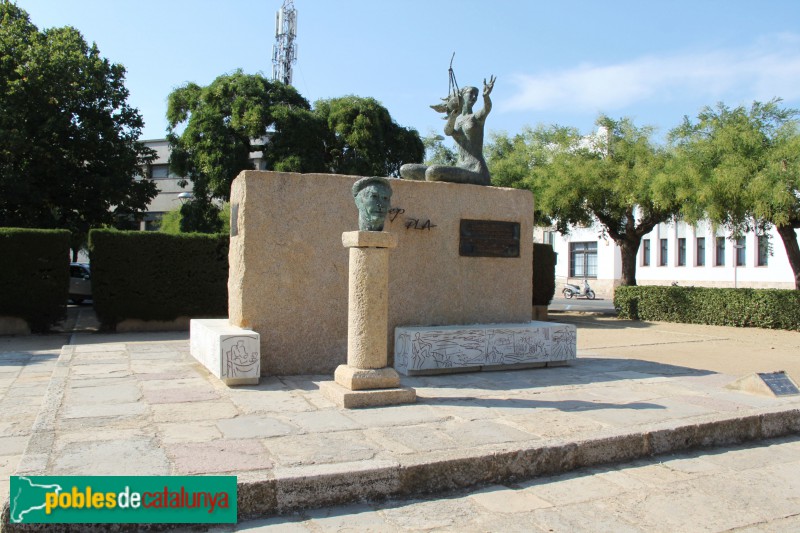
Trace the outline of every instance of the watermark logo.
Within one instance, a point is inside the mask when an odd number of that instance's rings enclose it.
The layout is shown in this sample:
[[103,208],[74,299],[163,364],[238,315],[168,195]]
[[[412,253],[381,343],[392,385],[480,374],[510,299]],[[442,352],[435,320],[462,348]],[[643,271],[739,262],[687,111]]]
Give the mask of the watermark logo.
[[237,523],[237,477],[230,476],[12,476],[10,480],[10,522],[15,523]]

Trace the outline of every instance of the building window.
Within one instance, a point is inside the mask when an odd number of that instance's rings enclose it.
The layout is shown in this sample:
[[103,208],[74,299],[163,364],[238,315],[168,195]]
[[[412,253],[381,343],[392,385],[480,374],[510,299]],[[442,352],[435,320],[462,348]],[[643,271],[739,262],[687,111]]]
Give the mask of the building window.
[[745,237],[740,237],[736,239],[736,243],[735,247],[736,251],[736,266],[746,266],[746,242]]
[[686,266],[686,238],[678,238],[678,266]]
[[668,239],[660,239],[659,266],[667,266],[668,262]]
[[150,179],[161,179],[178,178],[169,171],[169,165],[165,164],[155,164],[150,167]]
[[543,240],[544,244],[548,244],[554,247],[555,241],[555,231],[544,231],[543,238]]
[[585,278],[597,278],[597,242],[574,242],[570,244],[570,262],[569,269],[570,277]]
[[644,239],[643,241],[642,262],[642,266],[650,266],[650,239]]
[[696,266],[705,266],[705,257],[706,253],[705,246],[705,237],[698,237],[696,240]]
[[765,235],[758,235],[757,238],[758,253],[757,260],[757,266],[768,266],[769,248],[769,237]]
[[725,241],[725,237],[716,237],[716,249],[715,266],[725,266],[725,247],[726,249]]

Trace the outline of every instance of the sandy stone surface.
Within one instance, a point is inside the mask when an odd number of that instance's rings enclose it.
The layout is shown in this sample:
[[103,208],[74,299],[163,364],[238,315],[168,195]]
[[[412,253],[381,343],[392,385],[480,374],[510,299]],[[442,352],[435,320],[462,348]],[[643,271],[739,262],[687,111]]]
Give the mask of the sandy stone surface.
[[[232,324],[259,332],[261,340],[262,376],[330,372],[347,361],[348,249],[342,246],[342,234],[358,229],[358,216],[350,189],[358,177],[335,175],[309,175],[246,171],[233,182],[230,201],[238,206],[237,233],[230,241],[229,313]],[[388,353],[393,354],[394,328],[399,325],[427,325],[526,322],[531,318],[532,273],[530,236],[532,231],[533,199],[529,191],[449,183],[392,180],[392,206],[403,212],[388,218],[384,230],[395,236],[399,244],[389,252],[389,326],[387,334]],[[462,257],[459,253],[460,219],[520,222],[520,258]],[[432,227],[422,228],[428,219]]]

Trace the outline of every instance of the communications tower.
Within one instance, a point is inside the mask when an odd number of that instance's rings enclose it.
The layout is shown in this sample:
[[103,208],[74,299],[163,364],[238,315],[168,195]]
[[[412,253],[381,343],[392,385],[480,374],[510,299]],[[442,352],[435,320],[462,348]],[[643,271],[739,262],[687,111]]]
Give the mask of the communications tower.
[[297,27],[297,11],[294,6],[293,0],[284,0],[281,8],[276,14],[275,38],[276,40],[273,46],[273,80],[281,81],[289,86],[292,82],[292,64],[296,62],[297,56],[297,46],[295,42]]

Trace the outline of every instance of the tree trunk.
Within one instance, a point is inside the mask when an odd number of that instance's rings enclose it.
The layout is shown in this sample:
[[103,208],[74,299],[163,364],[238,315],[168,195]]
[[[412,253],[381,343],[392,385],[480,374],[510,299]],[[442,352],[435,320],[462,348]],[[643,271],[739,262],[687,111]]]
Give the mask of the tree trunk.
[[638,251],[641,239],[638,240],[625,240],[620,244],[621,258],[621,267],[622,271],[621,276],[621,286],[636,286],[636,264]]
[[795,230],[791,225],[785,225],[781,226],[776,226],[777,231],[781,237],[786,251],[789,262],[794,274],[795,289],[800,291],[800,248]]
[[74,248],[70,251],[72,251],[72,262],[77,262],[78,260],[79,249],[75,248]]

